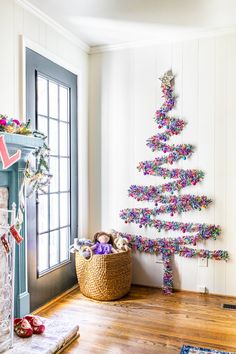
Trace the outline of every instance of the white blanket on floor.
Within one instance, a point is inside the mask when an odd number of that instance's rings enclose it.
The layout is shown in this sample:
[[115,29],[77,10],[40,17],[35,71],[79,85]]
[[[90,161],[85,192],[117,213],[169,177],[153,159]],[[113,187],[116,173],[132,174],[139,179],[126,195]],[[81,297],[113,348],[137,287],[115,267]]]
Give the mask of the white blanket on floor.
[[56,353],[64,346],[74,337],[75,337],[79,330],[79,326],[66,321],[62,319],[60,320],[52,320],[40,317],[46,328],[44,333],[39,335],[34,335],[29,338],[20,338],[15,333],[14,339],[14,343],[13,348],[5,352],[4,354],[52,354]]

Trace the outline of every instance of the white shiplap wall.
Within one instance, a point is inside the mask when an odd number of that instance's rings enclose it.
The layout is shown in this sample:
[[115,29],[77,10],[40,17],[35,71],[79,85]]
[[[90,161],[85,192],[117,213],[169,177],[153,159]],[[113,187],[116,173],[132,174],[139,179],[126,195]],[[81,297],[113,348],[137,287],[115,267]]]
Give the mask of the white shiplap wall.
[[[144,176],[136,170],[139,161],[154,158],[155,154],[145,146],[145,140],[155,133],[154,112],[162,103],[159,77],[171,67],[176,76],[175,90],[178,97],[177,106],[173,114],[184,119],[189,123],[182,133],[170,142],[193,143],[196,147],[196,152],[191,158],[177,165],[184,168],[197,168],[205,170],[205,179],[202,183],[184,190],[185,193],[205,194],[213,199],[214,203],[207,211],[186,213],[172,220],[177,220],[220,224],[223,229],[222,238],[216,241],[209,240],[198,247],[227,249],[230,253],[231,259],[228,263],[213,261],[208,261],[208,267],[199,267],[197,259],[186,259],[175,257],[175,288],[198,291],[198,286],[206,286],[211,293],[236,295],[235,201],[236,197],[235,181],[236,165],[235,159],[236,147],[236,115],[235,111],[236,93],[235,87],[236,77],[236,35],[222,36],[143,48],[136,48],[93,54],[90,58],[90,87],[89,110],[90,124],[89,128],[90,138],[89,150],[90,200],[90,235],[100,229],[115,228],[122,231],[137,233],[152,237],[156,236],[155,230],[140,229],[132,224],[126,225],[119,218],[119,209],[142,205],[127,197],[127,190],[130,184],[157,184],[163,181],[156,177]],[[132,280],[136,283],[157,286],[162,286],[162,265],[155,256],[143,255],[136,255],[134,261],[134,275]],[[160,235],[171,236],[169,232]]]
[[87,108],[88,104],[87,100],[88,90],[88,54],[81,49],[78,45],[69,39],[48,23],[50,21],[45,21],[19,5],[13,0],[0,0],[1,27],[0,34],[0,46],[1,50],[0,59],[0,113],[25,119],[22,115],[24,104],[24,92],[22,92],[23,68],[23,60],[21,35],[37,48],[48,55],[51,60],[55,60],[58,64],[70,69],[78,75],[78,108],[79,130],[79,165],[80,169],[79,190],[79,202],[80,206],[79,221],[79,232],[81,236],[87,235],[88,213],[88,175],[87,163],[88,159],[87,152]]

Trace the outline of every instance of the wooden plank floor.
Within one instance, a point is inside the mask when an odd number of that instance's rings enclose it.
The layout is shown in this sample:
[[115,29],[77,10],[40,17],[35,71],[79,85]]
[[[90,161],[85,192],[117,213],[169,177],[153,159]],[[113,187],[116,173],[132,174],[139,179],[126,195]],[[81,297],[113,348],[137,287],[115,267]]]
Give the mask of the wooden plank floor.
[[185,292],[177,292],[169,296],[164,296],[161,291],[162,290],[137,286],[133,286],[129,295],[120,301],[108,302],[98,302],[87,299],[77,289],[49,307],[40,311],[40,315],[45,317],[76,322],[80,327],[80,337],[64,353],[93,353],[98,354],[117,353],[153,354],[151,353],[170,354],[179,353],[182,345],[186,344],[236,352],[236,311],[223,309],[219,306],[224,302],[236,304],[236,298],[207,295]]

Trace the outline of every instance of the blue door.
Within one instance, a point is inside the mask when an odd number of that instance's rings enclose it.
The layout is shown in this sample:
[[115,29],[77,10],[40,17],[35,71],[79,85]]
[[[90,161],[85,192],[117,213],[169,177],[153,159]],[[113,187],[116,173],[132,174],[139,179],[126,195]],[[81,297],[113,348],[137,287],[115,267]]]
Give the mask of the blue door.
[[77,130],[77,76],[60,66],[27,48],[26,55],[26,64],[27,118],[31,119],[34,128],[45,133],[50,149],[49,168],[53,175],[50,185],[44,193],[39,193],[33,198],[28,200],[27,213],[28,257],[28,276],[30,299],[30,307],[31,311],[37,308],[74,285],[76,281],[74,262],[69,252],[69,248],[77,234],[78,227],[77,223],[78,207],[78,153]]

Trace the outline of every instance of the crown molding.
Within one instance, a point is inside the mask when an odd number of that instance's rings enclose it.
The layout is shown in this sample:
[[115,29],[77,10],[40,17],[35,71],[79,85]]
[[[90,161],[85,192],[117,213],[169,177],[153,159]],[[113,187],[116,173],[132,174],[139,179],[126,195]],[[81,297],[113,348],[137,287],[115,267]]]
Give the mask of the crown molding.
[[126,49],[146,47],[154,46],[163,44],[172,43],[204,38],[209,37],[213,37],[227,35],[236,33],[236,27],[222,28],[215,29],[209,30],[198,31],[189,33],[182,34],[170,36],[170,38],[164,38],[148,39],[140,41],[124,42],[118,43],[118,44],[91,46],[84,42],[78,37],[61,25],[56,21],[33,5],[27,0],[15,0],[15,2],[28,11],[36,16],[70,41],[79,47],[80,49],[89,54],[93,54],[105,52],[122,50]]
[[175,35],[169,37],[171,38],[159,38],[147,40],[129,42],[112,45],[91,46],[89,54],[93,54],[112,51],[122,50],[126,49],[146,47],[155,46],[163,44],[174,43],[197,39],[214,37],[228,35],[232,34],[236,34],[236,27],[231,27],[227,28],[215,29],[211,30],[197,31],[190,34],[186,33],[187,34]]
[[26,0],[15,0],[15,3],[19,5],[37,17],[41,20],[63,36],[77,46],[82,50],[87,53],[91,52],[90,51],[90,47],[84,42],[75,35],[61,25],[56,21],[33,5]]

